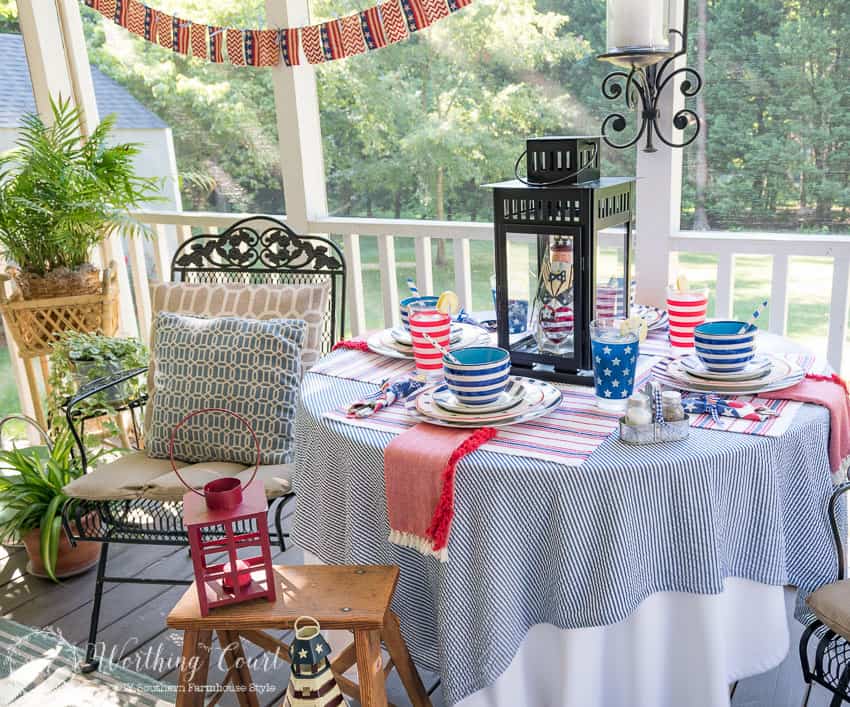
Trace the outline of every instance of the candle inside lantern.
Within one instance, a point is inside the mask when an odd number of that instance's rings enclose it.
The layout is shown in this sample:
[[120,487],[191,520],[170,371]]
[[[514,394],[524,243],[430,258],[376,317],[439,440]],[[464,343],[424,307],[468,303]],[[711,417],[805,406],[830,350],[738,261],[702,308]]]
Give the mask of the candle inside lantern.
[[607,44],[609,53],[638,49],[651,50],[668,50],[670,44],[669,31],[669,0],[607,0]]

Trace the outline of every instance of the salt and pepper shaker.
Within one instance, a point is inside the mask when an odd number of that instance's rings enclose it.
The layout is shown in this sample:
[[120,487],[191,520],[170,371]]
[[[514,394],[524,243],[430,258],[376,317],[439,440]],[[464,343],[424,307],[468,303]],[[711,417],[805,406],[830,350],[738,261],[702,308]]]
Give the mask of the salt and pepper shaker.
[[664,421],[669,422],[681,421],[685,419],[685,414],[682,402],[681,393],[678,391],[669,390],[662,392],[661,396],[662,400],[662,414]]
[[653,417],[648,396],[641,393],[635,393],[627,400],[626,424],[633,426],[648,425],[652,423]]

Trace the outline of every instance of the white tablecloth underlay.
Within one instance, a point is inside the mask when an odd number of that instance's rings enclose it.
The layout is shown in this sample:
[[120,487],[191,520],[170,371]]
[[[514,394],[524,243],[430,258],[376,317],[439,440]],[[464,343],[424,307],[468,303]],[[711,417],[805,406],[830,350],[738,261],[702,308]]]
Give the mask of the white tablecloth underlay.
[[789,648],[789,621],[793,612],[795,590],[728,577],[725,592],[713,596],[676,592],[659,592],[646,599],[627,619],[606,627],[564,630],[547,623],[531,627],[509,667],[493,684],[461,700],[456,707],[721,707],[729,705],[728,684],[770,670],[782,662]]

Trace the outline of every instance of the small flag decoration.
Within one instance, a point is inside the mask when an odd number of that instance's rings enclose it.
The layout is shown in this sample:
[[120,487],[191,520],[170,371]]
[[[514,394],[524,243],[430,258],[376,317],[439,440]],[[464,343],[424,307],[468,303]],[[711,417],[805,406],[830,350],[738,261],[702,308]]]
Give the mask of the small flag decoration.
[[386,46],[387,42],[382,23],[380,11],[376,6],[364,11],[359,14],[364,39],[370,51]]
[[346,57],[353,56],[359,54],[365,53],[367,49],[361,26],[359,14],[344,17],[340,21],[343,49]]
[[398,0],[389,0],[378,6],[381,15],[386,37],[389,43],[396,43],[405,40],[409,35],[406,21]]
[[135,0],[128,0],[127,17],[127,22],[126,27],[129,31],[138,36],[145,37],[146,29],[146,17],[148,8]]
[[172,40],[173,42],[172,51],[182,54],[188,54],[189,50],[189,38],[191,22],[175,16],[172,19]]
[[327,61],[338,59],[345,56],[343,49],[341,32],[338,20],[331,20],[320,25],[321,36],[322,40],[322,46],[325,57]]
[[198,58],[206,60],[208,56],[207,52],[208,42],[207,32],[208,28],[206,25],[192,23],[190,30],[190,37],[191,57]]
[[[297,29],[285,29],[279,31],[280,39],[280,51],[284,61],[287,66],[291,66],[300,64],[299,47],[299,33]],[[308,62],[310,58],[308,54]]]
[[247,66],[245,54],[245,40],[242,29],[227,28],[225,31],[226,48],[228,60],[235,66]]
[[305,55],[309,64],[319,64],[325,62],[325,57],[322,45],[321,31],[319,25],[314,25],[301,28],[301,37]]
[[409,32],[412,33],[427,27],[429,24],[423,3],[419,0],[401,0],[401,4],[407,24]]
[[318,64],[376,50],[408,38],[412,32],[421,30],[470,4],[473,0],[390,0],[343,18],[303,27],[276,29],[237,29],[197,23],[160,11],[135,0],[79,0],[84,4],[134,34],[174,52],[216,63],[228,61],[235,66],[265,67],[279,65],[281,57],[288,67],[302,64],[302,53],[308,64]]
[[223,47],[224,45],[224,28],[216,26],[208,26],[209,48],[209,60],[214,63],[224,63]]

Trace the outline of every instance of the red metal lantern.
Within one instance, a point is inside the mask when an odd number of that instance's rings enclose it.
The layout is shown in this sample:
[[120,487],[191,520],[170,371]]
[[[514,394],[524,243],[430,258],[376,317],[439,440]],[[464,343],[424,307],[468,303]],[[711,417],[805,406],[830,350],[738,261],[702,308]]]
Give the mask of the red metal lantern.
[[[188,533],[201,614],[206,617],[212,608],[263,597],[274,602],[276,597],[274,584],[267,516],[267,502],[262,482],[255,480],[260,461],[259,441],[247,420],[234,412],[220,408],[208,408],[195,411],[185,416],[173,430],[168,447],[173,471],[189,490],[183,497],[184,510],[183,521]],[[252,437],[257,454],[254,472],[244,488],[239,479],[228,477],[217,479],[206,484],[202,492],[193,488],[182,478],[174,461],[174,443],[177,432],[190,419],[203,413],[224,413],[233,416],[246,426]],[[210,563],[210,555],[227,555],[228,561]],[[254,547],[260,554],[249,556],[243,556]]]

